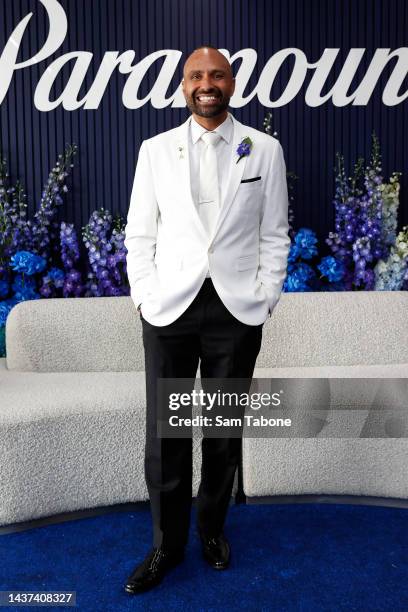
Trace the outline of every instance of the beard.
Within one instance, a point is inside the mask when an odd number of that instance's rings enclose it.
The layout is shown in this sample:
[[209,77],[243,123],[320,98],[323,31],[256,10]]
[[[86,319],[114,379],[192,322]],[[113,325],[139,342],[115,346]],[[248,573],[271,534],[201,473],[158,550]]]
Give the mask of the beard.
[[214,104],[208,106],[203,104],[203,105],[197,100],[195,95],[190,95],[186,96],[186,104],[190,112],[202,117],[214,117],[222,113],[229,107],[230,97],[225,95],[224,96],[219,92],[213,92],[206,95],[215,95],[219,96],[219,100]]

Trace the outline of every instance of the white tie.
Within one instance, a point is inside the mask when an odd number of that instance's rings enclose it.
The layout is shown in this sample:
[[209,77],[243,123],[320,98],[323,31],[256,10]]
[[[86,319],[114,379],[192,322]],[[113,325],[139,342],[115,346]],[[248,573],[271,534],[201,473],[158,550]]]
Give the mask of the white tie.
[[221,138],[220,134],[213,132],[206,132],[200,137],[204,143],[202,149],[200,159],[199,204],[200,217],[210,237],[211,237],[218,217],[220,204],[217,155],[215,147]]

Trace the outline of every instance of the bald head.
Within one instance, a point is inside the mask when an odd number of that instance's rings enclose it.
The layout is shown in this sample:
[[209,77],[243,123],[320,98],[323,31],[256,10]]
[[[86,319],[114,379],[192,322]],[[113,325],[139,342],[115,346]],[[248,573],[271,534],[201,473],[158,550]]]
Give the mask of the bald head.
[[182,86],[183,93],[188,107],[196,119],[199,117],[208,119],[206,126],[218,124],[224,120],[228,113],[227,109],[235,88],[235,81],[229,61],[218,49],[210,46],[204,46],[196,49],[191,53],[184,64]]
[[203,46],[195,49],[187,58],[183,69],[183,78],[185,79],[188,72],[204,63],[208,65],[212,63],[218,68],[221,68],[231,75],[232,79],[232,71],[231,66],[226,57],[217,49],[211,46]]

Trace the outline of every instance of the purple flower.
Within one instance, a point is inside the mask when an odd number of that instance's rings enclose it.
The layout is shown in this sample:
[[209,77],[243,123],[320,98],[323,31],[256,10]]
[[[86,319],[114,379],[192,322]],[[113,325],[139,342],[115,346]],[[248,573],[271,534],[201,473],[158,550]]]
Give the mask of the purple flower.
[[113,219],[111,214],[103,208],[92,213],[90,220],[83,232],[83,239],[86,246],[92,271],[88,275],[88,280],[86,284],[85,297],[128,295],[129,291],[128,283],[125,279],[126,273],[126,260],[124,242],[125,237],[124,230],[125,226],[120,216]]
[[40,289],[40,294],[44,297],[48,298],[53,297],[58,297],[58,292],[57,290],[62,288],[64,283],[65,273],[60,269],[53,266],[48,272],[42,279],[42,285]]
[[80,255],[77,234],[73,224],[62,222],[60,229],[61,259],[66,273],[63,288],[63,297],[81,297],[84,293],[84,287],[82,283],[81,275],[79,271],[75,269],[75,263],[79,261]]
[[250,153],[253,145],[252,141],[249,137],[245,137],[238,146],[236,150],[237,155],[239,156],[237,162],[235,163],[237,163],[244,157],[249,156]]
[[373,268],[376,260],[386,257],[392,242],[391,238],[396,224],[389,220],[385,229],[383,218],[383,189],[378,138],[373,133],[372,144],[372,153],[370,162],[364,170],[364,161],[361,157],[355,165],[353,177],[347,177],[344,168],[344,158],[337,153],[338,165],[336,180],[336,192],[334,201],[335,209],[335,234],[331,233],[326,241],[336,259],[341,260],[349,271],[354,275],[354,279],[347,274],[347,288],[360,288],[368,290],[373,288]]

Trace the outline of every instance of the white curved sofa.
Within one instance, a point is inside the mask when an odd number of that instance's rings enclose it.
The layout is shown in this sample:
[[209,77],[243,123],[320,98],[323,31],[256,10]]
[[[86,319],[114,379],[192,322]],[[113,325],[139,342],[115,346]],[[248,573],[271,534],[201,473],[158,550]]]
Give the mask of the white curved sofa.
[[[141,322],[130,297],[32,300],[14,306],[7,320],[6,333],[7,359],[0,359],[0,526],[66,512],[148,499],[144,476],[145,387]],[[264,326],[263,343],[254,376],[261,378],[408,378],[408,294],[404,292],[357,292],[353,293],[313,293],[283,294],[272,316]],[[277,495],[322,494],[364,495],[408,499],[408,444],[404,438],[371,439],[329,438],[326,434],[316,438],[243,439],[243,483],[245,494],[252,499]],[[193,494],[197,492],[201,465],[200,444],[196,438],[194,447]]]

